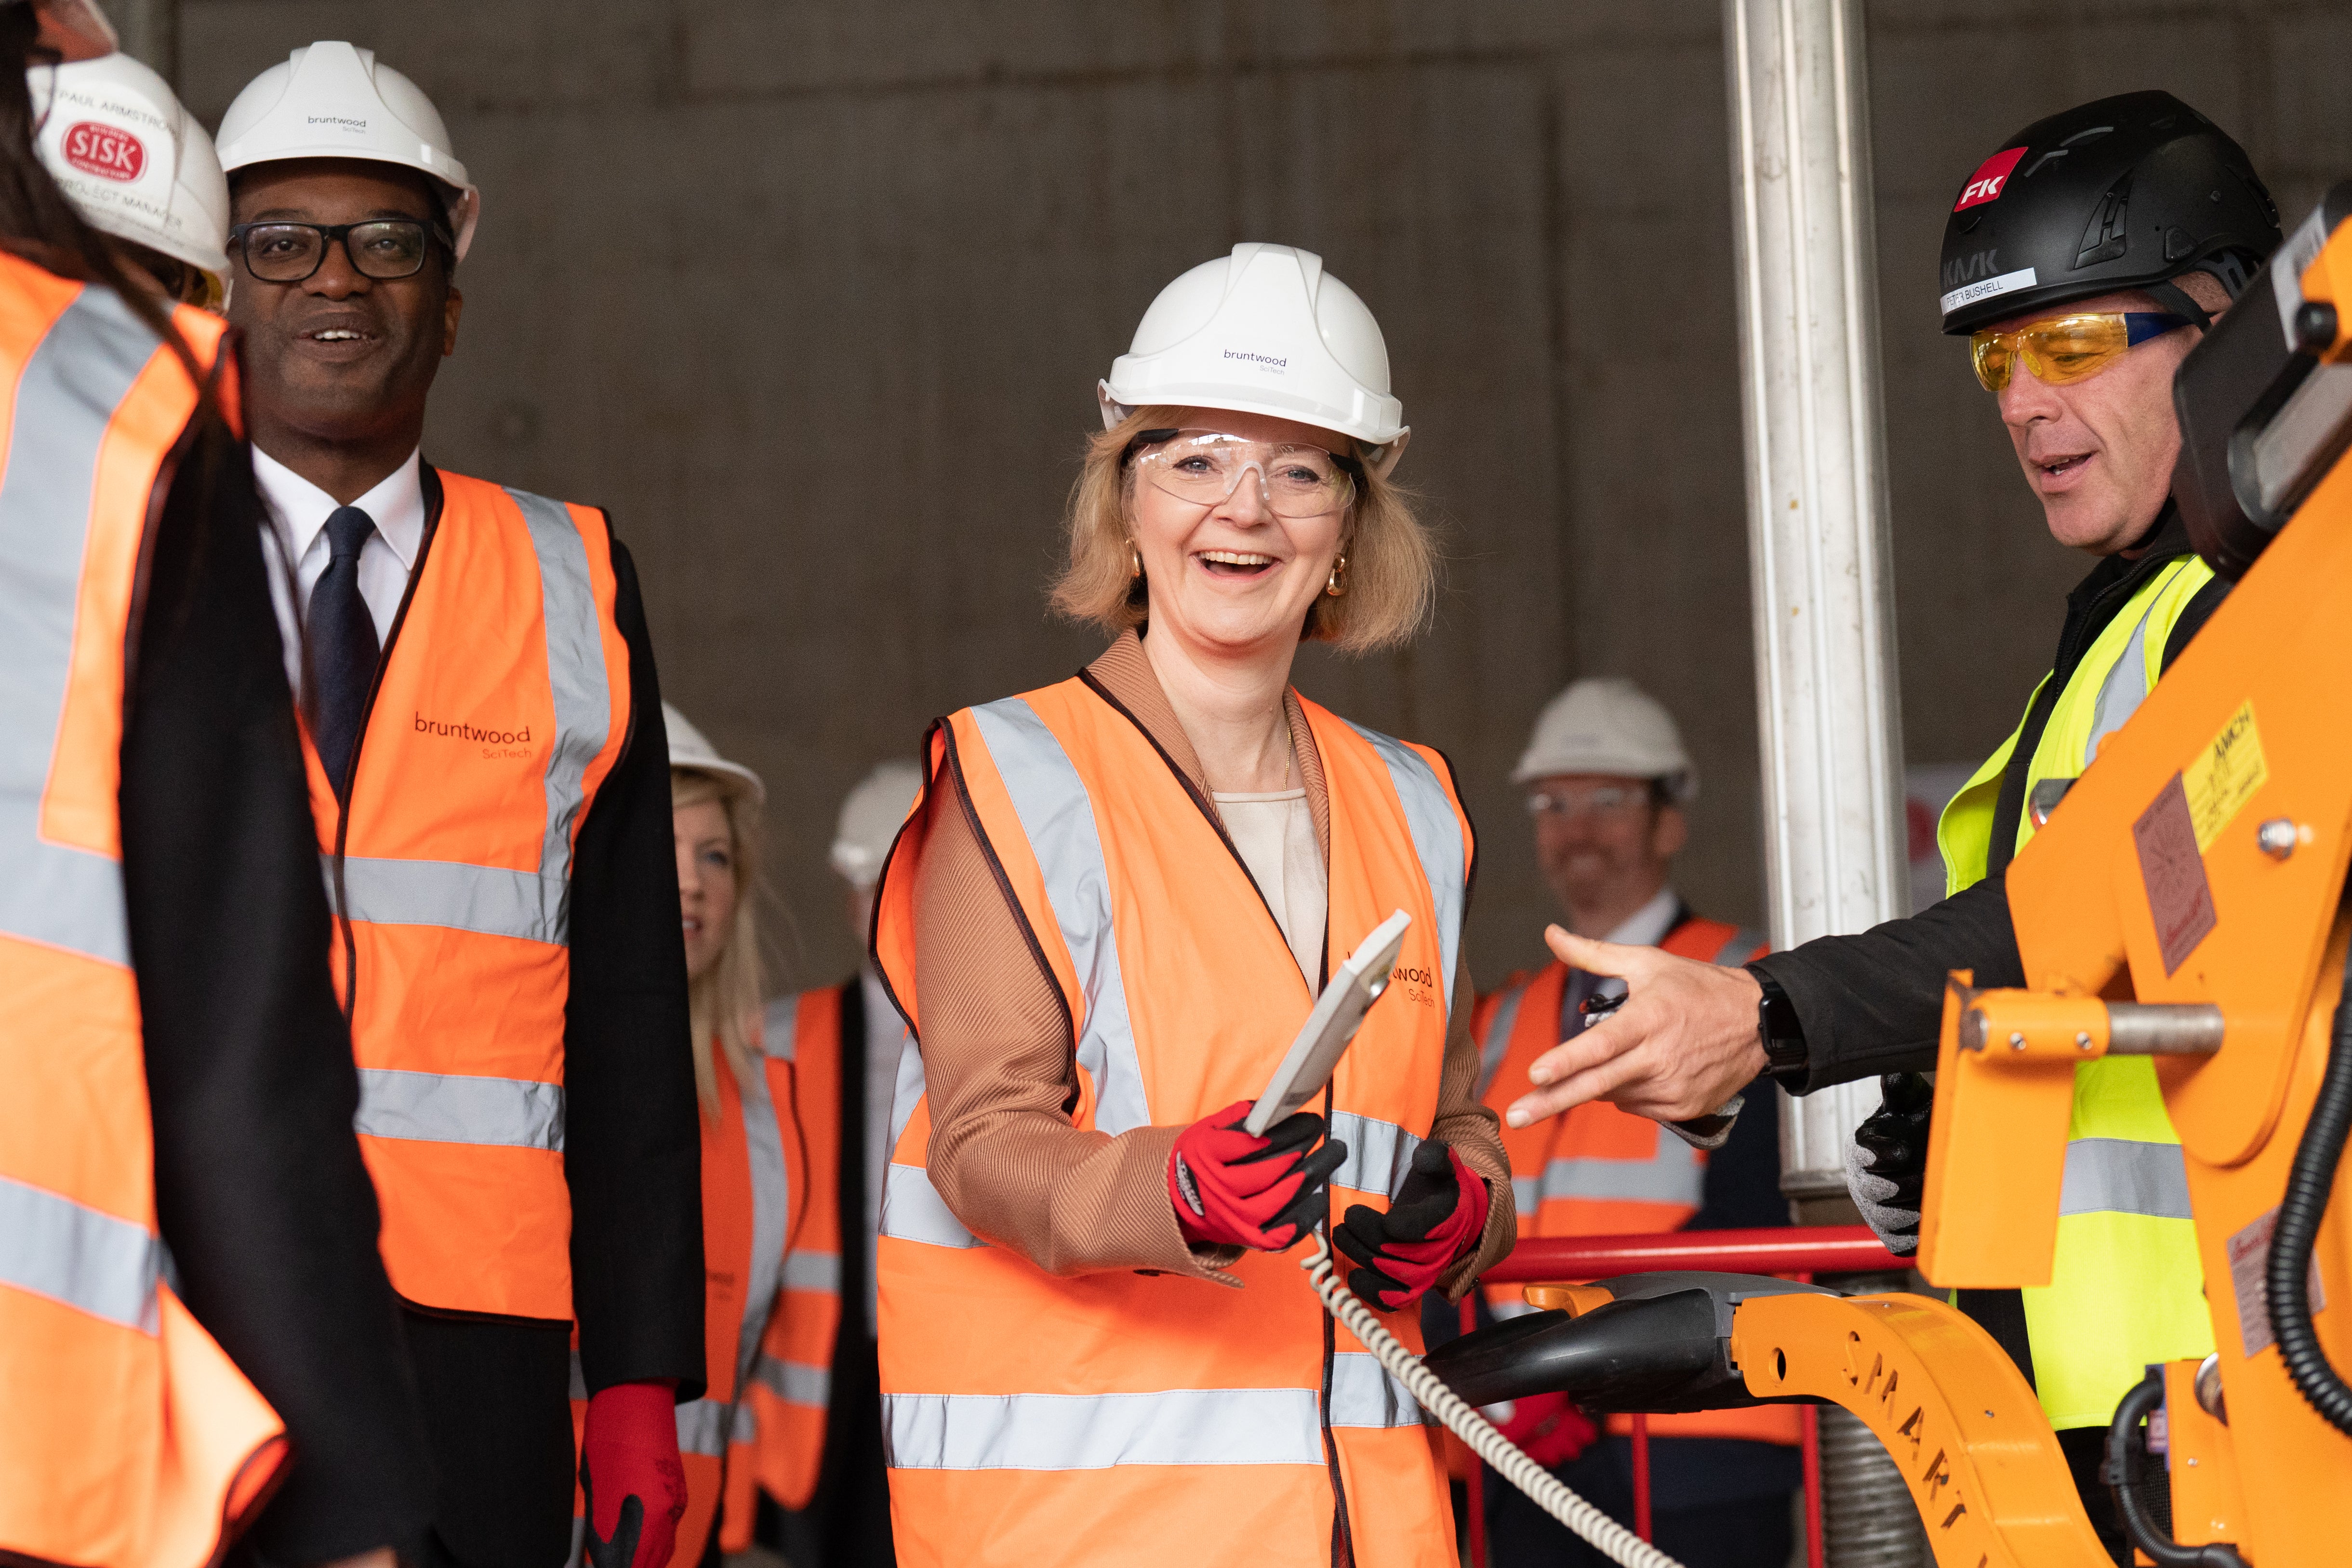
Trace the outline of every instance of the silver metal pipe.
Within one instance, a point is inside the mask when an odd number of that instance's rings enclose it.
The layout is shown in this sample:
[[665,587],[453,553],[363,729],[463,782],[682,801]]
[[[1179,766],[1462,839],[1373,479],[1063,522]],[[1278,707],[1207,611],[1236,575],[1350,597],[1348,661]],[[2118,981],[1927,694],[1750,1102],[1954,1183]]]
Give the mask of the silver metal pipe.
[[1930,1568],[1932,1553],[1905,1479],[1875,1435],[1861,1420],[1843,1408],[1824,1405],[1819,1411],[1819,1435],[1822,1477],[1824,1557],[1831,1568]]
[[2160,1004],[2113,1003],[2108,1005],[2109,1033],[2108,1056],[2210,1055],[2223,1045],[2224,1021],[2221,1008],[2211,1004]]
[[[1864,928],[1906,911],[1908,885],[1880,374],[1866,87],[1859,0],[1725,0],[1724,23],[1731,123],[1748,521],[1771,934],[1776,947]],[[1844,1152],[1854,1127],[1878,1106],[1875,1084],[1864,1081],[1781,1101],[1783,1190],[1796,1200],[1843,1196]]]

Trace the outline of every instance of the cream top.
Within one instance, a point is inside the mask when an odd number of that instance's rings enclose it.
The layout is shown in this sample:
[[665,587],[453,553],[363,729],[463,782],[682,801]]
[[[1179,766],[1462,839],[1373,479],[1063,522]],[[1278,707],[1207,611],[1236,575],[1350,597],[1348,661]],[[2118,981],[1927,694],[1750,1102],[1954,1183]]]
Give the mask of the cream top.
[[1328,902],[1327,877],[1304,787],[1272,793],[1214,793],[1213,797],[1231,839],[1265,899],[1313,994],[1320,989]]

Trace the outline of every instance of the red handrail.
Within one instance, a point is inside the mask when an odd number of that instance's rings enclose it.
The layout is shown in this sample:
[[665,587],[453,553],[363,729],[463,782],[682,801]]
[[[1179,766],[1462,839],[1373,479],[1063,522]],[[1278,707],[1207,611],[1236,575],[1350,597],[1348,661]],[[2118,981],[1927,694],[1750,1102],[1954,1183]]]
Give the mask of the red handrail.
[[1481,1278],[1489,1284],[1591,1280],[1658,1270],[1689,1269],[1758,1274],[1825,1274],[1905,1271],[1911,1263],[1889,1252],[1865,1226],[1675,1232],[1523,1239],[1507,1258],[1487,1269]]

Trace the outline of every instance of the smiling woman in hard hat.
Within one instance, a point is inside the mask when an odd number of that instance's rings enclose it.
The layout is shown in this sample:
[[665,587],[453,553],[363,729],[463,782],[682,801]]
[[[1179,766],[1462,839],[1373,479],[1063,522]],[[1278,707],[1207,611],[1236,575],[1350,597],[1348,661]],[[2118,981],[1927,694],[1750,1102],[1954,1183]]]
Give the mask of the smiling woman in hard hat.
[[[1286,1248],[1328,1222],[1357,1290],[1412,1345],[1424,1291],[1460,1291],[1515,1234],[1494,1115],[1476,1102],[1462,929],[1474,846],[1444,758],[1341,721],[1287,686],[1303,638],[1357,653],[1405,641],[1424,621],[1433,588],[1432,545],[1389,477],[1407,437],[1379,330],[1365,304],[1308,252],[1250,243],[1184,274],[1160,295],[1099,392],[1104,419],[1074,493],[1057,608],[1118,639],[1075,679],[955,713],[930,731],[926,794],[884,868],[875,930],[877,964],[920,1046],[902,1079],[878,1248],[884,1412],[900,1562],[975,1563],[1452,1563],[1455,1551],[1444,1485],[1413,1401],[1322,1308]],[[1318,1104],[1253,1138],[1239,1127],[1336,965],[1396,909],[1413,915],[1390,985]]]

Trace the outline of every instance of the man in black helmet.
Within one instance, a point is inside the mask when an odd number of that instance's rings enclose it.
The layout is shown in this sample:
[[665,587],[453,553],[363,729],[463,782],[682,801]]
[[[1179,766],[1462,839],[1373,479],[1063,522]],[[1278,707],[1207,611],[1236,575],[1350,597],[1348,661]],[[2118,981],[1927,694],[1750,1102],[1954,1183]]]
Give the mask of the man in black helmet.
[[[1938,831],[1953,895],[1917,917],[1816,942],[1731,970],[1549,931],[1551,948],[1570,966],[1628,979],[1632,996],[1616,1015],[1538,1059],[1530,1076],[1541,1087],[1508,1110],[1514,1126],[1600,1098],[1664,1121],[1706,1114],[1766,1069],[1794,1092],[1885,1073],[1889,1104],[1858,1135],[1873,1158],[1855,1173],[1856,1195],[1890,1246],[1912,1250],[1926,1142],[1926,1097],[1912,1075],[1934,1068],[1945,973],[1971,968],[1979,985],[2025,984],[2005,897],[2007,864],[2211,613],[2227,588],[2194,553],[2168,490],[2180,441],[2170,395],[2173,370],[2281,241],[2274,204],[2232,139],[2170,94],[2149,90],[2105,99],[2036,122],[2008,139],[1960,184],[1946,230],[1939,302],[1946,333],[1969,336],[1975,374],[1991,395],[2054,539],[2100,559],[2069,598],[2053,668],[2031,694],[2021,722],[1948,806]],[[2110,1058],[2078,1068],[2053,1283],[2035,1290],[1961,1292],[1960,1306],[1990,1330],[2034,1382],[2104,1541],[2128,1562],[2097,1467],[2100,1444],[2117,1402],[2150,1363],[2200,1356],[2213,1349],[2179,1149],[2147,1058]]]

